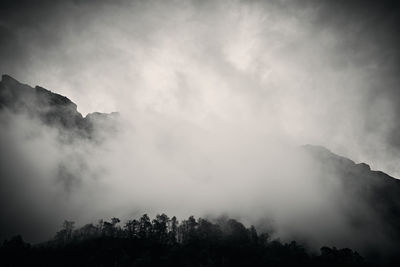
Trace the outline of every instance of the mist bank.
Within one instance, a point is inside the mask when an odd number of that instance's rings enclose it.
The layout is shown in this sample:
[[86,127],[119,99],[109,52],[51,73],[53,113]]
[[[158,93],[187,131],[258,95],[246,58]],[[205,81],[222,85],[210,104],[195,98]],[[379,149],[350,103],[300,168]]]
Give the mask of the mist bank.
[[[65,219],[74,221],[79,225],[115,216],[124,220],[146,213],[152,216],[159,213],[176,214],[179,219],[193,215],[212,219],[225,215],[238,219],[247,225],[253,224],[261,231],[266,230],[282,240],[299,240],[314,250],[324,246],[351,247],[363,253],[379,252],[383,255],[394,253],[399,240],[399,181],[381,172],[373,171],[365,164],[358,164],[318,146],[298,146],[284,135],[271,132],[264,133],[222,120],[209,119],[206,124],[199,124],[163,113],[145,112],[110,114],[95,114],[82,117],[69,99],[44,89],[47,94],[4,75],[0,85],[0,108],[1,182],[0,191],[2,216],[0,222],[2,239],[21,233],[29,242],[40,242],[50,238]],[[91,126],[81,122],[91,119]],[[64,99],[60,103],[54,99]]]
[[358,162],[367,162],[373,167],[396,177],[400,176],[399,123],[398,116],[400,108],[399,85],[400,8],[398,2],[390,0],[374,1],[370,0],[336,1],[307,0],[302,2],[278,0],[258,1],[223,0],[217,1],[178,0],[174,1],[153,0],[77,1],[73,0],[59,1],[38,0],[34,2],[28,1],[2,1],[0,8],[0,73],[8,73],[19,80],[52,88],[76,102],[83,115],[96,111],[105,112],[118,111],[139,120],[141,115],[158,114],[152,118],[155,124],[162,124],[165,116],[204,128],[247,129],[249,133],[284,135],[298,145],[309,143],[322,145]]

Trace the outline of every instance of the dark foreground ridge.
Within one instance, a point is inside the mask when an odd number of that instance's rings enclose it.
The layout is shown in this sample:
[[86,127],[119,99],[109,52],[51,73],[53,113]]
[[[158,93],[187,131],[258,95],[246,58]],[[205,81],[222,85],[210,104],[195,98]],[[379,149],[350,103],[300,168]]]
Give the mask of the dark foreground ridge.
[[62,228],[55,236],[53,240],[33,246],[25,243],[19,235],[6,242],[0,249],[1,266],[228,266],[369,266],[358,253],[347,248],[341,249],[322,247],[319,253],[311,253],[295,241],[288,243],[283,243],[278,240],[272,240],[268,233],[259,234],[253,226],[247,228],[238,221],[224,217],[212,222],[201,218],[197,220],[192,216],[180,222],[174,217],[170,218],[163,213],[152,220],[145,214],[140,219],[129,220],[121,227],[119,218],[113,218],[109,221],[99,221],[98,225],[89,224],[74,230],[74,222],[65,221]]

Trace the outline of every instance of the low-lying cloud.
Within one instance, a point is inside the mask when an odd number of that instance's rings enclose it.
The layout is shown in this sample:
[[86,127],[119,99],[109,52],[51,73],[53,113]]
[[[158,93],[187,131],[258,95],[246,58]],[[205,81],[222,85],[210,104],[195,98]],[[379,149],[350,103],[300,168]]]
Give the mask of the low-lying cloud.
[[[398,162],[399,151],[392,141],[397,128],[398,97],[394,88],[398,85],[398,76],[393,74],[398,68],[397,53],[393,48],[398,40],[385,38],[397,28],[397,17],[380,24],[379,20],[387,10],[377,8],[370,18],[365,8],[355,5],[348,9],[322,1],[309,1],[303,5],[281,1],[121,1],[94,3],[90,1],[43,2],[37,5],[30,4],[18,10],[11,4],[0,25],[2,41],[0,70],[30,84],[39,84],[71,98],[83,114],[93,111],[120,112],[121,127],[117,133],[99,143],[77,139],[71,143],[60,142],[59,131],[23,115],[8,114],[1,118],[8,125],[1,130],[2,151],[8,151],[1,163],[7,171],[2,189],[7,214],[13,228],[8,232],[31,228],[28,234],[33,241],[52,234],[64,218],[82,223],[113,216],[127,217],[145,213],[165,212],[180,216],[218,216],[224,212],[253,224],[268,216],[276,230],[277,235],[289,238],[307,236],[315,244],[354,245],[344,237],[355,229],[347,222],[340,203],[341,184],[332,178],[321,184],[313,162],[299,156],[293,147],[307,143],[324,145],[339,153],[395,175],[400,173]],[[326,11],[343,11],[337,18]],[[365,239],[356,239],[354,246],[361,246]],[[383,28],[388,30],[387,35],[380,33]],[[378,40],[390,40],[384,45]],[[385,60],[392,54],[395,60]],[[366,30],[371,24],[377,27]]]

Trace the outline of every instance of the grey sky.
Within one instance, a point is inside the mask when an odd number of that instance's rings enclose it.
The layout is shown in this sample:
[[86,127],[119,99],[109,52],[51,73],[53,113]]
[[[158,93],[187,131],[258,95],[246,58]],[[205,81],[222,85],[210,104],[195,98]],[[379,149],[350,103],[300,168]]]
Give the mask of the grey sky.
[[319,143],[357,160],[370,162],[374,168],[382,169],[394,175],[398,174],[398,115],[400,103],[398,88],[399,47],[398,32],[399,28],[398,5],[392,1],[299,1],[7,1],[2,3],[0,23],[1,39],[0,70],[32,85],[39,84],[65,95],[77,103],[79,110],[84,114],[94,111],[132,113],[137,109],[158,112],[202,124],[207,117],[243,123],[257,131],[276,131],[278,135],[287,134],[298,143]]
[[[38,222],[48,209],[58,213],[49,224],[54,228],[63,216],[86,222],[116,212],[109,216],[127,216],[128,212],[170,212],[185,216],[195,211],[199,215],[226,212],[254,220],[252,214],[272,213],[282,228],[280,234],[316,232],[317,243],[324,239],[318,234],[330,232],[326,228],[336,229],[332,233],[342,237],[349,233],[340,210],[333,204],[338,197],[331,192],[337,185],[321,189],[312,176],[301,176],[311,167],[306,164],[290,165],[294,169],[286,170],[286,163],[291,162],[289,147],[308,143],[323,145],[338,153],[400,178],[399,113],[400,109],[399,74],[399,5],[392,1],[142,1],[2,1],[0,12],[0,72],[9,74],[24,83],[45,87],[70,98],[82,113],[120,111],[124,127],[116,139],[110,140],[98,147],[91,144],[72,146],[54,145],[57,134],[45,127],[36,129],[33,123],[23,119],[14,125],[11,132],[1,134],[4,140],[15,139],[21,148],[13,156],[31,164],[38,173],[26,179],[40,179],[25,198],[34,199],[31,217]],[[44,177],[52,177],[60,162],[83,177],[81,186],[67,195],[59,194],[60,186],[49,183]],[[37,131],[39,138],[33,142],[18,135],[26,131]],[[43,160],[38,161],[33,152],[39,149],[45,151]],[[79,160],[89,159],[84,173],[80,168]],[[296,228],[288,222],[300,220]],[[324,217],[326,209],[331,210],[330,216]],[[10,187],[18,188],[11,179]],[[333,241],[335,236],[323,237]]]

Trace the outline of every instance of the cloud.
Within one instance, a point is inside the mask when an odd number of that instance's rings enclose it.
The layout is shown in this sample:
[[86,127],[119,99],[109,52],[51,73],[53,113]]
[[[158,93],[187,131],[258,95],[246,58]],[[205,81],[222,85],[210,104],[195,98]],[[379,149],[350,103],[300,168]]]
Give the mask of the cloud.
[[[272,213],[282,229],[280,233],[306,232],[321,227],[318,233],[331,232],[342,238],[349,230],[339,207],[334,206],[338,196],[316,182],[314,176],[300,175],[314,169],[306,164],[295,165],[286,157],[292,153],[287,147],[307,143],[322,144],[339,153],[395,175],[399,174],[397,138],[398,88],[397,15],[395,6],[356,2],[349,4],[338,1],[307,1],[300,4],[286,1],[95,1],[29,1],[18,4],[9,1],[4,7],[0,21],[0,70],[32,85],[37,84],[67,96],[75,102],[82,113],[120,111],[124,126],[117,136],[100,145],[81,143],[68,146],[58,143],[58,133],[25,120],[2,133],[2,145],[9,146],[2,151],[13,151],[12,143],[23,151],[14,156],[31,162],[32,169],[46,172],[35,175],[17,174],[32,179],[43,179],[43,185],[34,190],[27,188],[23,192],[33,191],[33,196],[27,195],[31,210],[44,211],[32,214],[38,225],[45,210],[58,211],[52,222],[68,217],[81,222],[109,216],[127,216],[129,212],[168,212],[180,215],[230,213],[255,220],[254,214]],[[36,142],[17,133],[37,131]],[[36,150],[46,151],[46,161],[34,156]],[[327,210],[332,211],[326,220],[318,221]],[[295,227],[290,223],[294,218],[304,220]],[[51,233],[56,226],[54,222],[45,234]],[[9,186],[19,191],[19,184]]]
[[173,113],[177,116],[187,116],[189,120],[201,119],[209,115],[232,119],[253,120],[256,125],[273,123],[272,128],[282,127],[299,143],[320,143],[357,160],[370,162],[373,167],[397,175],[399,171],[395,163],[398,157],[396,117],[399,105],[397,90],[398,80],[398,11],[397,4],[391,1],[376,2],[354,1],[350,3],[323,1],[307,1],[301,4],[282,1],[219,1],[174,1],[166,3],[159,1],[102,1],[95,4],[91,1],[51,1],[19,2],[12,1],[5,4],[1,21],[2,28],[1,71],[32,84],[40,84],[70,97],[84,114],[93,111],[117,111],[131,113],[135,109],[149,109],[156,112]]

